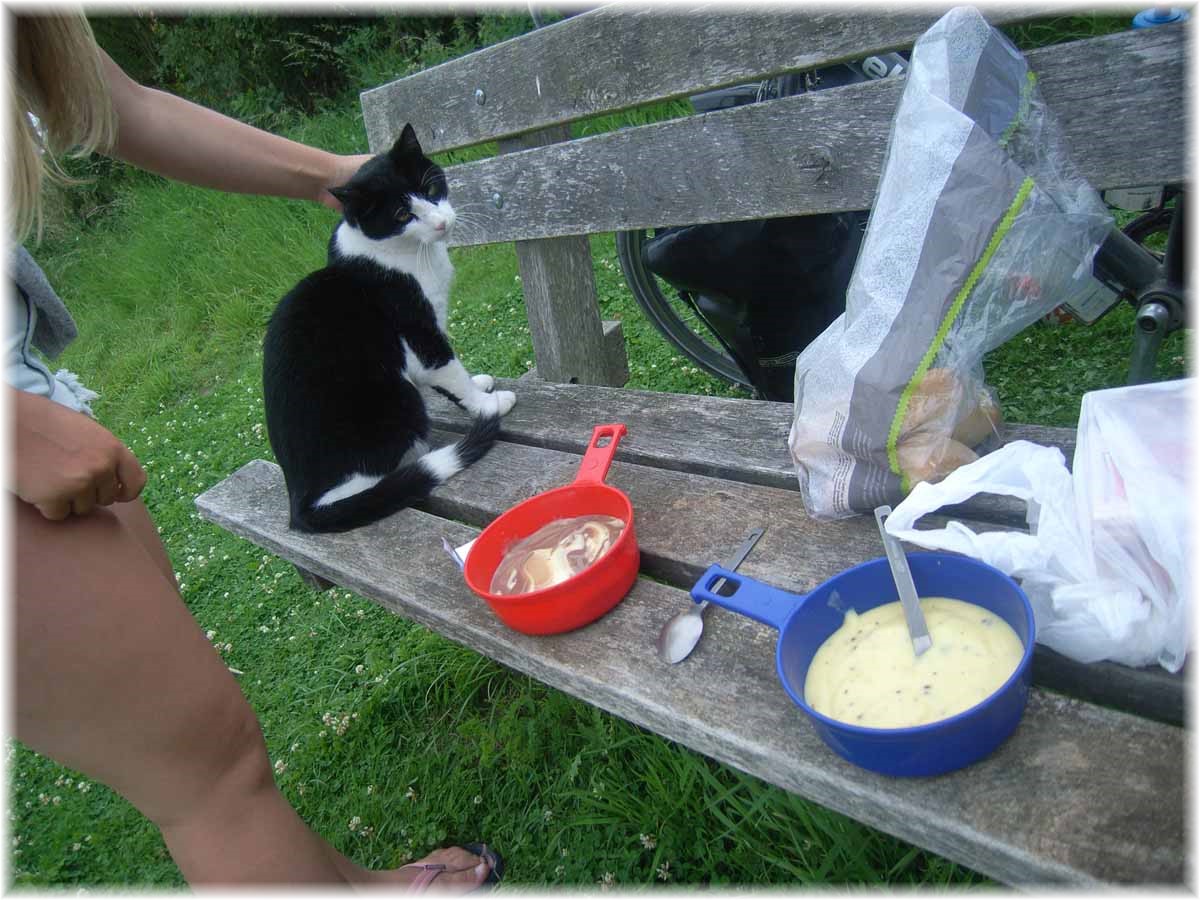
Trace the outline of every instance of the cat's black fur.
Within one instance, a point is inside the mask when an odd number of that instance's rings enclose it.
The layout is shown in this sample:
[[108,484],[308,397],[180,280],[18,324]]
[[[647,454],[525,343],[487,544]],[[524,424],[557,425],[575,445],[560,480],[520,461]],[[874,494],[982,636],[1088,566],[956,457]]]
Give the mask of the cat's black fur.
[[[301,280],[277,305],[264,338],[263,389],[269,441],[286,478],[292,528],[316,532],[341,531],[376,521],[422,499],[454,473],[484,456],[499,433],[499,419],[515,402],[511,392],[491,392],[490,376],[470,376],[457,360],[444,333],[451,269],[443,240],[454,223],[443,172],[423,154],[411,126],[407,126],[391,150],[368,161],[344,187],[331,190],[344,206],[344,217],[330,238],[327,265]],[[419,383],[444,393],[477,417],[467,434],[455,444],[428,452],[429,421]]]

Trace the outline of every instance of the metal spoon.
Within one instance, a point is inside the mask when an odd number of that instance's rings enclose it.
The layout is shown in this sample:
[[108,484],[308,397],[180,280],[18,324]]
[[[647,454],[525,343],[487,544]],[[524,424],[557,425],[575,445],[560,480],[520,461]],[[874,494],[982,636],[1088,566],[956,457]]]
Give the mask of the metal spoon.
[[[708,604],[708,600],[697,603],[692,603],[687,610],[676,615],[666,622],[661,630],[656,642],[656,647],[659,658],[668,663],[673,664],[680,662],[690,654],[700,639],[703,628],[703,613]],[[758,527],[749,532],[741,547],[722,568],[734,572],[744,560],[765,530]],[[714,592],[719,591],[726,581],[722,578],[713,587]]]
[[913,644],[915,655],[920,656],[933,645],[921,608],[906,556],[900,542],[886,530],[883,524],[892,511],[891,506],[883,505],[874,510],[875,516],[886,554],[897,589]]

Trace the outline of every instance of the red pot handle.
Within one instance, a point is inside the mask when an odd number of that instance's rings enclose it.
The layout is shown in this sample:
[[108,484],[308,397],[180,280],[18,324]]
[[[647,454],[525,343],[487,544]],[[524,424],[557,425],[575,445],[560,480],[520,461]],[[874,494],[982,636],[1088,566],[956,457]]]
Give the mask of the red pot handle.
[[[596,426],[575,479],[573,483],[602,483],[612,463],[620,438],[627,433],[626,425],[618,423]],[[596,446],[605,436],[611,439],[602,447]]]

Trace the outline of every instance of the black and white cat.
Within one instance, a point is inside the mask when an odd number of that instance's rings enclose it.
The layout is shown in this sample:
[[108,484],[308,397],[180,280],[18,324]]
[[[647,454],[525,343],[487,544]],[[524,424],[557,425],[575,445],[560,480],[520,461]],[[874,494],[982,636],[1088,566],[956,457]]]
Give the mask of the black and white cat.
[[[435,487],[483,456],[497,439],[500,419],[516,401],[511,391],[494,391],[491,375],[470,375],[455,355],[445,334],[453,270],[444,241],[456,221],[442,170],[424,156],[412,126],[407,124],[391,150],[368,161],[344,186],[330,190],[343,205],[344,215],[331,236],[326,266],[302,279],[280,302],[270,320],[264,340],[263,391],[269,441],[286,478],[292,528],[314,532],[342,531],[381,519],[427,496]],[[427,441],[430,424],[419,386],[427,386],[451,398],[476,418],[471,428],[458,443],[431,450]]]

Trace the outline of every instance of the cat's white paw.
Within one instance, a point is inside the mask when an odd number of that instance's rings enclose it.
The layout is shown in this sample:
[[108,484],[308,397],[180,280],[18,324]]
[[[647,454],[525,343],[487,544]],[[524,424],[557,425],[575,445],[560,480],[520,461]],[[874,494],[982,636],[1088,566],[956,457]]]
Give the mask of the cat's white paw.
[[480,390],[486,393],[492,392],[495,385],[495,380],[492,375],[484,374],[477,374],[471,377],[473,382]]
[[489,413],[501,416],[505,415],[512,409],[515,404],[516,398],[514,392],[502,390],[487,394],[485,398],[486,404],[485,411]]

